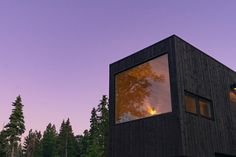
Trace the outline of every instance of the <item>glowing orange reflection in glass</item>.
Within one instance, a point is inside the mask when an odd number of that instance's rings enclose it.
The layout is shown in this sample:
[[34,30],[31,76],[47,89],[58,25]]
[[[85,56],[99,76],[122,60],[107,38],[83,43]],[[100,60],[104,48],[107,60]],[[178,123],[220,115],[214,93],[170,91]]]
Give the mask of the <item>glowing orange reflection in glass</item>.
[[147,111],[150,115],[153,115],[157,114],[157,110],[156,112],[155,108],[153,108],[150,106],[149,105]]
[[133,120],[170,112],[172,111],[171,107],[170,90],[169,74],[168,61],[168,56],[167,54],[137,66],[126,71],[120,73],[116,75],[115,79],[116,91],[116,99],[115,105],[116,117],[116,123],[120,123]]
[[230,98],[230,102],[235,103],[236,105],[236,93],[232,91],[231,90],[229,94]]

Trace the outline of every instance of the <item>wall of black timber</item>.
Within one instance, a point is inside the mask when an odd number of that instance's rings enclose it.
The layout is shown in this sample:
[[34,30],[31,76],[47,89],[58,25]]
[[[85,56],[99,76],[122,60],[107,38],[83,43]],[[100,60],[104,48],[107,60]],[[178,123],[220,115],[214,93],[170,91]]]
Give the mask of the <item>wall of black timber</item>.
[[[176,69],[175,57],[173,52],[174,44],[174,37],[170,37],[138,52],[121,60],[114,63],[110,65],[110,72],[109,107],[110,121],[109,152],[109,157],[168,157],[173,156],[182,155],[181,141],[181,133],[179,119],[179,108],[177,92]],[[169,57],[170,80],[171,84],[172,98],[172,111],[173,112],[157,116],[129,122],[115,125],[115,74],[116,74],[134,66],[164,54],[164,53],[168,53]]]
[[[236,82],[236,73],[217,61],[202,52],[181,39],[177,37],[174,37],[175,44],[175,48],[177,79],[180,109],[180,119],[182,134],[183,151],[186,156],[197,157],[213,157],[215,152],[236,155],[236,114],[231,107],[229,101],[229,95],[230,85],[234,82]],[[184,94],[184,90],[188,91],[209,99],[213,101],[214,116],[214,120],[210,120],[184,112],[184,105],[183,100]]]

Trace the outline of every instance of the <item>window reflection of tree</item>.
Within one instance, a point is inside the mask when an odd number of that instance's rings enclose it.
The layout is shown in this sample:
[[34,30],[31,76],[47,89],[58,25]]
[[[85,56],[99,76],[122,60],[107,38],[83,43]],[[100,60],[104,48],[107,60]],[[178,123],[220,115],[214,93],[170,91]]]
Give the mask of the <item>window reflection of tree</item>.
[[[148,110],[143,110],[143,106],[145,102],[145,98],[149,97],[150,95],[150,87],[152,86],[152,82],[155,81],[165,82],[165,76],[156,74],[157,73],[152,70],[152,66],[148,63],[143,64],[136,67],[121,73],[116,76],[116,122],[120,122],[139,118],[146,117],[148,113],[147,114]],[[125,120],[122,120],[127,113],[129,115],[129,119]],[[151,106],[149,106],[149,110]]]

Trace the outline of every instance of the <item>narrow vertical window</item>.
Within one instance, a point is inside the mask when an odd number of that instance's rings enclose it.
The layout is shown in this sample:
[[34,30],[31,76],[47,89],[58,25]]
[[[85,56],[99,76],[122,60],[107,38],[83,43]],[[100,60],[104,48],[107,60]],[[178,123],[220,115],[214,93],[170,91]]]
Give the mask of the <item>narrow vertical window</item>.
[[200,115],[201,115],[208,118],[212,118],[212,114],[211,103],[210,101],[200,99],[199,101]]
[[196,106],[196,101],[195,97],[190,95],[186,93],[185,94],[184,100],[185,104],[185,110],[188,112],[197,114],[195,113],[197,113]]

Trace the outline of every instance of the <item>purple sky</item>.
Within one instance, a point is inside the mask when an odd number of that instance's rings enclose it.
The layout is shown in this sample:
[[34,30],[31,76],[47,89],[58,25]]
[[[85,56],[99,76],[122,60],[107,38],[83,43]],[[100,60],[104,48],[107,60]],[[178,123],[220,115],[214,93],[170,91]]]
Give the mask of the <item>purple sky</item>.
[[135,52],[173,34],[177,35],[189,42],[231,68],[236,71],[235,57],[236,51],[236,1],[232,0],[225,1],[223,0],[208,1],[204,0],[192,2],[185,0],[180,1],[174,0],[167,0],[163,1],[149,0],[142,1],[132,0],[129,1],[125,0],[116,1],[104,0],[95,1],[81,0],[42,0],[38,1],[14,0],[0,0],[0,130],[3,124],[8,122],[8,118],[11,112],[11,102],[13,102],[18,94],[21,94],[23,100],[26,125],[27,129],[31,128],[40,130],[44,130],[49,122],[55,123],[58,128],[62,120],[70,117],[76,135],[89,127],[90,110],[98,104],[100,99],[103,94],[108,94],[108,70],[109,64]]

